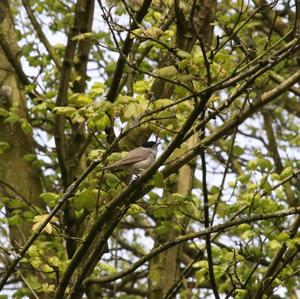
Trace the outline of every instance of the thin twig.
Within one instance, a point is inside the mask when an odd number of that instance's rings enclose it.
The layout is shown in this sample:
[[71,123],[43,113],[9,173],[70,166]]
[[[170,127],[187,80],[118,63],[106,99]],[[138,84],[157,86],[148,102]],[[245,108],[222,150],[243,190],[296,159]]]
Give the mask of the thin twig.
[[60,59],[53,49],[36,18],[30,6],[29,0],[22,0],[22,3],[24,7],[31,22],[31,23],[35,30],[39,38],[44,45],[55,64],[58,69],[61,70],[62,68],[62,64]]
[[16,259],[15,258],[8,268],[0,282],[0,291],[2,290],[6,282],[10,276],[14,271],[16,267],[25,255],[27,251],[35,241],[41,234],[43,230],[60,209],[63,205],[69,198],[73,196],[78,187],[81,183],[89,174],[102,160],[94,160],[86,170],[79,178],[68,187],[63,197],[59,200],[57,204],[52,210],[44,221],[40,224],[39,228],[35,231],[24,245],[20,251]]
[[39,297],[35,291],[31,286],[27,280],[22,274],[22,273],[17,274],[20,276],[26,286],[27,286],[34,298],[39,299]]
[[[205,148],[204,148],[200,151],[200,155],[202,167],[202,191],[203,195],[204,211],[204,223],[206,229],[210,226],[209,209],[208,195],[207,180],[206,165],[205,152]],[[213,291],[215,298],[218,299],[220,298],[218,290],[215,279],[213,261],[212,251],[211,244],[211,238],[210,234],[206,234],[205,237],[208,266],[209,276],[209,281]],[[202,140],[205,136],[205,127],[202,127],[201,132],[201,138]],[[204,110],[202,113],[202,120],[204,117]]]
[[95,283],[100,284],[113,281],[117,279],[121,278],[133,272],[153,257],[170,248],[177,245],[190,240],[203,237],[207,234],[222,232],[233,227],[235,227],[242,224],[255,222],[256,221],[260,221],[284,217],[297,214],[300,214],[300,207],[296,207],[282,210],[272,213],[253,215],[230,221],[223,224],[219,224],[202,230],[198,232],[192,233],[187,234],[179,237],[171,241],[165,243],[153,249],[152,251],[137,262],[132,265],[126,270],[111,276],[96,278],[92,278],[90,277],[85,279],[83,284],[86,286]]

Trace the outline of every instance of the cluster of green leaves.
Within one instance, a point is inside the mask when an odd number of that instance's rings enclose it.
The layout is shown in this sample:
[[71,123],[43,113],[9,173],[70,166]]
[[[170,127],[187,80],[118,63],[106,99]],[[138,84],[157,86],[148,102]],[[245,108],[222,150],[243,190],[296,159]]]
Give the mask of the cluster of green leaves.
[[[19,11],[15,9],[18,37],[22,45],[22,55],[30,67],[39,73],[36,83],[26,87],[26,92],[38,91],[41,96],[29,101],[29,120],[20,117],[15,106],[7,110],[0,108],[0,116],[5,118],[4,124],[18,124],[26,135],[40,129],[52,141],[54,136],[55,116],[62,116],[66,118],[65,138],[72,141],[74,125],[83,128],[86,134],[92,134],[96,139],[88,145],[86,155],[89,162],[104,154],[107,143],[107,131],[146,126],[157,136],[168,143],[180,129],[194,108],[193,100],[175,102],[188,94],[187,89],[192,89],[197,92],[203,90],[208,82],[207,67],[200,45],[195,45],[190,53],[176,48],[176,26],[173,22],[166,31],[159,26],[167,19],[159,7],[161,1],[153,1],[154,5],[149,11],[141,27],[131,32],[135,47],[135,61],[139,61],[146,51],[147,55],[140,64],[134,64],[134,73],[129,64],[125,69],[125,76],[133,76],[132,95],[124,85],[114,103],[106,101],[105,94],[109,90],[116,67],[116,54],[106,49],[116,49],[111,33],[96,27],[95,32],[80,34],[72,40],[79,42],[89,39],[94,43],[89,58],[100,78],[87,78],[85,94],[73,92],[74,83],[80,79],[73,74],[65,106],[55,106],[60,74],[41,44],[36,42],[31,25],[18,17]],[[223,222],[247,206],[247,213],[263,214],[278,211],[288,206],[284,186],[280,184],[292,174],[293,168],[299,164],[295,159],[283,159],[284,170],[280,173],[275,172],[273,159],[264,140],[266,136],[261,127],[261,117],[258,115],[239,129],[231,155],[241,166],[242,174],[231,173],[222,186],[218,170],[224,175],[224,167],[219,165],[220,156],[227,160],[233,139],[222,140],[224,147],[214,146],[208,153],[209,190],[208,199],[211,211],[216,207],[216,221]],[[256,276],[252,274],[253,265],[262,258],[268,262],[284,241],[291,250],[299,246],[299,238],[290,239],[285,231],[289,224],[282,219],[275,222],[264,221],[259,224],[249,224],[241,225],[217,237],[213,246],[215,276],[220,292],[229,292],[235,283],[235,296],[242,299],[245,294],[243,282],[254,288],[258,278],[264,273],[264,268],[260,266]],[[169,187],[176,184],[178,177],[175,173],[165,181],[159,173],[147,184],[158,188],[131,206],[123,220],[128,222],[132,219],[142,218],[146,223],[155,223],[155,227],[141,232],[138,227],[133,229],[143,240],[143,234],[150,234],[154,241],[164,240],[171,229],[179,234],[189,230],[200,230],[203,226],[203,187],[197,171],[191,196],[167,192]],[[249,14],[240,13],[237,4],[230,1],[223,1],[219,4],[215,25],[223,34],[218,38],[214,38],[208,57],[212,85],[246,68],[249,61],[242,49],[231,44],[230,38],[222,30],[226,27],[239,28],[238,34],[245,43],[253,43],[257,55],[268,56],[268,49],[279,40],[280,36],[273,34],[267,41],[265,31],[258,30],[259,20],[248,20]],[[48,276],[49,284],[43,284],[32,275],[28,275],[28,281],[34,290],[52,293],[58,271],[61,276],[67,265],[60,231],[62,222],[57,219],[46,228],[44,234],[51,233],[51,243],[45,236],[31,248],[23,262]],[[78,189],[71,201],[77,220],[96,213],[126,187],[126,173],[101,172],[96,169]],[[73,2],[56,1],[30,1],[33,9],[37,13],[45,31],[50,30],[54,36],[62,34],[64,41],[72,25],[74,13]],[[44,167],[44,192],[40,197],[47,208],[53,208],[61,196],[56,152],[48,145],[43,144],[38,150],[40,155],[45,155],[50,162],[41,161],[34,155],[27,155],[24,159],[37,167]],[[274,107],[273,112],[282,129],[274,130],[281,156],[299,146],[299,121],[282,107]],[[213,132],[218,126],[256,100],[256,90],[249,90],[208,124],[207,131]],[[26,210],[22,218],[18,215],[27,205],[19,199],[4,199],[2,204],[14,209],[8,220],[10,225],[20,225],[25,217],[35,230],[44,218],[46,212],[36,218],[33,212]],[[209,112],[217,111],[232,94],[239,90],[243,81],[220,92],[214,92],[206,107]],[[176,85],[171,96],[151,102],[151,89],[156,79],[166,79],[168,86]],[[126,268],[129,263],[122,261],[114,268],[111,255],[107,261],[98,264],[93,274],[112,274]],[[208,261],[202,260],[193,264],[196,271],[195,280],[199,286],[208,281]],[[285,284],[284,279],[292,274],[297,265],[287,266],[274,281],[274,285],[284,285],[289,289],[299,282],[292,278]],[[273,69],[283,75],[289,74],[288,66],[296,60],[292,57],[286,62],[280,63]],[[177,160],[189,150],[185,143],[169,157],[168,162]],[[119,3],[112,10],[120,20],[128,14],[123,5]],[[267,72],[256,81],[253,89],[264,89],[268,76]],[[62,61],[64,53],[64,43],[59,42],[53,45],[56,54]],[[174,58],[173,64],[160,66],[160,59],[168,54]],[[126,153],[114,153],[104,162],[109,164],[121,158]],[[0,141],[0,155],[10,148],[9,142]],[[204,242],[190,245],[192,249],[205,249]],[[29,291],[24,289],[15,294],[16,298],[22,298]],[[162,1],[165,8],[172,8],[173,1]],[[180,5],[185,11],[189,11],[189,4],[184,2]],[[188,228],[182,227],[182,219],[188,219]],[[123,33],[121,21],[117,30]],[[157,189],[166,191],[161,197]],[[199,124],[198,119],[191,131]],[[75,64],[79,58],[75,55]],[[36,142],[42,143],[37,137]]]

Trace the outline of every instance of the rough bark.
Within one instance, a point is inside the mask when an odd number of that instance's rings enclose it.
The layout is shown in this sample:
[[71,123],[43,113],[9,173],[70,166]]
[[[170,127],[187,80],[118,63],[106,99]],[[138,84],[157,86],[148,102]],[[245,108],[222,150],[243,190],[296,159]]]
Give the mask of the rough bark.
[[[5,116],[0,116],[0,142],[6,142],[9,147],[4,153],[0,155],[0,195],[5,204],[6,211],[8,219],[14,216],[19,216],[19,222],[12,224],[9,222],[9,235],[11,244],[17,251],[26,241],[32,233],[31,227],[32,223],[25,218],[25,212],[29,212],[35,215],[38,213],[37,207],[42,208],[43,204],[39,197],[42,191],[40,170],[33,165],[25,161],[24,156],[36,154],[34,149],[32,133],[25,133],[21,128],[21,121],[28,121],[26,103],[26,99],[23,86],[15,68],[16,65],[20,66],[18,59],[19,48],[18,48],[16,35],[9,6],[7,1],[0,1],[0,89],[1,87],[0,95],[1,99],[0,104],[0,108],[8,110],[15,106],[17,121],[12,123],[5,121]],[[10,204],[16,199],[21,201],[18,207],[14,207]],[[47,294],[38,293],[39,298],[49,298]],[[24,270],[23,277],[30,273]],[[40,274],[35,274],[42,280],[43,276]]]

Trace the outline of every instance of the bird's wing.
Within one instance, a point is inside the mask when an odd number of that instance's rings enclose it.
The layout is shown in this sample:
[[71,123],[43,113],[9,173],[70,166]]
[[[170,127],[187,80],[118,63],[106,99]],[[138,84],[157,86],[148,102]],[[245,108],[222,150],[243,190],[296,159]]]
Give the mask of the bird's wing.
[[148,152],[147,150],[141,148],[137,148],[127,153],[127,154],[125,157],[118,161],[117,161],[111,165],[111,167],[115,167],[124,166],[130,164],[139,162],[147,158]]

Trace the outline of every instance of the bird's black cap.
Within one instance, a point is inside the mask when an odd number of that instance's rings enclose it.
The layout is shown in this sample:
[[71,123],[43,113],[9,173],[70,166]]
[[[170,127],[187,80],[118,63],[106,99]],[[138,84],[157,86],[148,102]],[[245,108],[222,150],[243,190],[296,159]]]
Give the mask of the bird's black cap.
[[145,143],[141,146],[147,148],[152,148],[156,146],[157,145],[159,144],[153,141],[149,141]]

